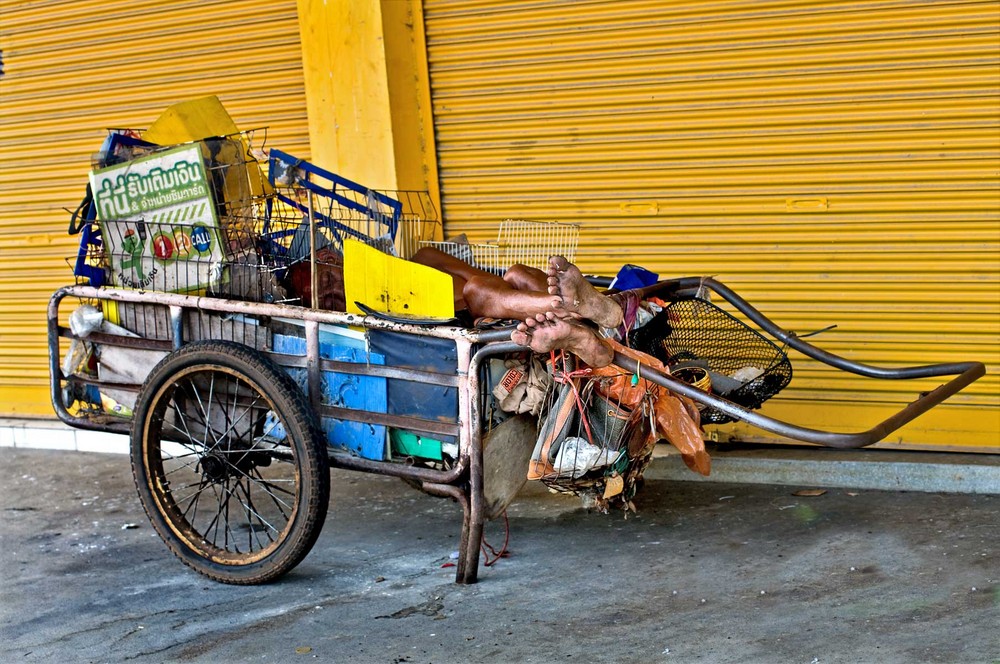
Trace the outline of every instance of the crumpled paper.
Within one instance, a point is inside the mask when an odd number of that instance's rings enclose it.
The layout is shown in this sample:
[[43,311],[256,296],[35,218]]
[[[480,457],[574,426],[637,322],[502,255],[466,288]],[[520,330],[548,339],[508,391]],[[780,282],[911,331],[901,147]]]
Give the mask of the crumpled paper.
[[605,449],[595,445],[580,437],[567,437],[560,446],[553,464],[555,472],[562,477],[579,478],[591,470],[610,465],[616,461],[620,454],[618,450]]

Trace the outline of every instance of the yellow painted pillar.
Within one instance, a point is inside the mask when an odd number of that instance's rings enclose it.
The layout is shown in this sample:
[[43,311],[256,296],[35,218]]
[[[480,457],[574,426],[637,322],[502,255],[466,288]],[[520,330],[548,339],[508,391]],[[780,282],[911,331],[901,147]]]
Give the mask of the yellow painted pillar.
[[312,162],[375,189],[428,190],[440,210],[421,0],[298,0],[298,5]]

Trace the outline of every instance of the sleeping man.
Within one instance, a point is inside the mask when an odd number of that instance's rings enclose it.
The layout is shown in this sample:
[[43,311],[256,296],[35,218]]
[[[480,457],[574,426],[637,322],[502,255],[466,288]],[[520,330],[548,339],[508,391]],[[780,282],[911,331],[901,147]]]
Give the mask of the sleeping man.
[[[419,250],[410,260],[437,269],[454,277],[455,311],[466,310],[474,318],[512,319],[521,321],[511,335],[512,341],[537,353],[564,350],[577,356],[611,393],[603,395],[630,408],[638,407],[643,396],[652,398],[655,427],[645,445],[650,446],[663,437],[680,450],[684,461],[692,470],[709,475],[710,461],[701,436],[699,413],[693,401],[641,378],[632,383],[632,374],[611,364],[615,353],[619,352],[647,366],[669,373],[668,369],[657,359],[624,346],[618,340],[634,325],[639,302],[638,291],[626,291],[609,295],[600,294],[585,278],[577,267],[561,256],[551,257],[546,271],[522,265],[511,266],[502,277],[486,272],[434,248],[426,247]],[[319,265],[320,303],[323,308],[343,308],[343,269],[338,263]],[[291,282],[304,302],[310,301],[308,267],[305,262],[305,273],[291,274]]]
[[463,306],[475,317],[517,319],[521,321],[511,335],[512,341],[537,353],[564,350],[574,354],[590,368],[592,377],[599,379],[598,391],[613,402],[631,409],[638,407],[644,398],[650,398],[655,426],[629,455],[636,456],[647,454],[658,439],[664,438],[678,449],[689,468],[704,475],[710,473],[710,459],[701,436],[699,411],[693,401],[612,365],[615,351],[645,365],[669,374],[669,369],[656,358],[629,348],[618,342],[635,323],[639,300],[638,291],[626,291],[610,295],[602,295],[588,282],[577,267],[561,256],[551,257],[546,272],[521,265],[511,267],[502,278],[482,271],[434,249],[420,249],[412,260],[441,270],[454,276],[456,308]]

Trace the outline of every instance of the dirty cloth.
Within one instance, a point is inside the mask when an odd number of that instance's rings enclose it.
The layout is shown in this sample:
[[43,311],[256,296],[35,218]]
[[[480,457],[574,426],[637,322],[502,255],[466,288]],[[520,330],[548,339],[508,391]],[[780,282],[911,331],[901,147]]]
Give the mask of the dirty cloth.
[[552,379],[539,359],[532,354],[527,361],[517,358],[510,358],[505,361],[504,365],[507,370],[500,382],[492,392],[501,410],[511,413],[529,413],[537,416],[543,407]]

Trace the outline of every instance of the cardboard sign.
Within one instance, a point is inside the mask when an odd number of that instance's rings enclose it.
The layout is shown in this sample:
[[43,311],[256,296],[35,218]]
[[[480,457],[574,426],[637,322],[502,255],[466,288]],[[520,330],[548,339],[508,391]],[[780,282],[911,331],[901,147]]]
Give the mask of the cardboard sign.
[[172,149],[96,171],[89,175],[105,248],[112,270],[111,281],[114,286],[135,289],[174,292],[196,292],[216,285],[222,280],[224,253],[219,238],[217,218],[199,144]]

